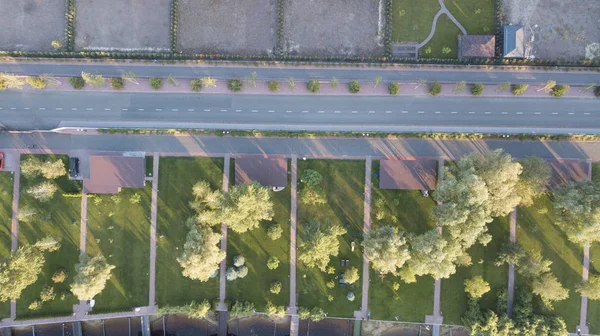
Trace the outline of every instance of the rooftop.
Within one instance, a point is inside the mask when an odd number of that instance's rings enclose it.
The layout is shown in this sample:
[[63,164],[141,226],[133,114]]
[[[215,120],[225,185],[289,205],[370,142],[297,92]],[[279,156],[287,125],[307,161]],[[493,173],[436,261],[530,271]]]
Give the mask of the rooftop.
[[459,38],[461,49],[460,58],[493,58],[495,55],[495,35],[463,35]]
[[504,37],[503,54],[505,58],[523,58],[525,54],[524,51],[524,27],[516,25],[505,25],[504,28]]
[[287,187],[287,160],[283,158],[267,158],[260,156],[253,157],[235,158],[235,182],[237,185],[250,183],[253,181],[257,181],[262,185],[272,187]]
[[85,193],[98,194],[114,194],[119,192],[121,188],[143,188],[145,179],[145,166],[144,157],[106,156],[90,156],[90,173],[89,178],[84,178],[83,183],[83,188]]
[[437,169],[437,160],[431,159],[403,160],[384,159],[380,161],[380,189],[387,189],[420,190],[434,190],[436,185]]

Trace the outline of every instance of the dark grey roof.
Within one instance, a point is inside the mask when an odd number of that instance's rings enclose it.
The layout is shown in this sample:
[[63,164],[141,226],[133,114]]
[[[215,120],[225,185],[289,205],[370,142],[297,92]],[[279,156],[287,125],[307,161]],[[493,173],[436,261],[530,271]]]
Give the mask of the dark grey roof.
[[505,25],[504,28],[504,37],[503,53],[504,57],[509,58],[524,58],[524,27],[516,25]]
[[495,35],[464,35],[460,38],[461,48],[461,57],[488,58],[493,58],[495,55]]

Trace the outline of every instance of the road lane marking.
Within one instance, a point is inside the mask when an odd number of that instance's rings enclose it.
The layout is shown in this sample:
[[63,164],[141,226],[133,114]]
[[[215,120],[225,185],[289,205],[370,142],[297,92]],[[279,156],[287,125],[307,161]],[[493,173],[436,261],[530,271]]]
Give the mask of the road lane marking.
[[471,114],[475,114],[475,112],[474,111],[470,111],[467,113]]
[[571,112],[567,114],[571,115],[574,115],[576,113]]
[[409,112],[407,111],[401,111],[402,114],[406,114]]
[[144,111],[144,109],[140,109],[142,108],[138,109],[138,111]]
[[161,111],[163,110],[161,109],[156,109],[156,111],[160,112]]
[[39,110],[46,110],[46,108],[42,107],[40,107]]
[[590,113],[584,113],[584,115],[590,115]]
[[30,110],[30,108],[23,108],[26,110]]
[[92,108],[86,108],[86,110],[91,111],[94,109]]
[[386,114],[390,114],[393,112],[391,111],[385,111]]
[[556,112],[551,113],[554,115],[555,115],[559,114]]
[[188,109],[189,112],[193,112],[195,110],[193,109]]
[[103,109],[106,111],[110,111],[112,109],[108,108]]
[[286,110],[286,113],[292,113],[292,111],[290,110]]
[[538,112],[534,112],[535,115],[539,115],[542,113]]
[[491,114],[491,112],[485,112],[485,114]]
[[522,112],[516,112],[517,115],[521,115],[524,113]]
[[236,112],[241,112],[241,110],[237,109]]
[[178,109],[172,109],[172,111],[176,112],[180,110]]
[[308,113],[308,111],[307,110],[303,110],[302,113]]
[[9,108],[12,110],[16,110],[16,108],[14,107]]
[[509,113],[507,112],[501,112],[501,114],[505,115]]
[[56,110],[64,110],[61,108],[56,108]]
[[128,111],[128,109],[124,108],[122,108],[122,111]]
[[[257,113],[259,111],[257,110],[252,110],[253,113]],[[209,110],[204,110],[207,111],[211,111]]]
[[76,111],[78,109],[76,108],[71,108],[71,110]]
[[457,114],[459,112],[454,111],[452,112],[450,113],[452,114]]
[[[268,113],[273,113],[276,111],[272,110],[268,110]],[[222,109],[222,111],[223,111],[223,110]]]
[[209,109],[204,109],[205,112],[209,112],[211,110]]
[[369,111],[370,114],[374,114],[376,112],[374,111]]
[[418,114],[423,114],[426,112],[422,111],[418,111]]
[[356,114],[359,112],[357,111],[351,111],[351,113]]
[[319,111],[317,112],[319,113],[324,113],[326,111],[321,110]]
[[435,111],[435,114],[441,114],[441,111]]
[[341,111],[337,110],[333,112],[337,114],[341,113]]
[[226,112],[229,110],[225,109],[221,109],[221,112]]

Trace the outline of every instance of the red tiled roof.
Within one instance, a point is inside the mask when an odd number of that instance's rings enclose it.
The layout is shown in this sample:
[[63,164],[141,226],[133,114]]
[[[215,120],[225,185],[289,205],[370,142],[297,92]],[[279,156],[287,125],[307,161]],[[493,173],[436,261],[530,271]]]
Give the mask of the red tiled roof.
[[282,158],[247,157],[235,159],[235,183],[239,185],[249,183],[253,181],[258,181],[262,186],[277,187],[287,187],[287,160]]
[[145,179],[145,163],[143,157],[105,156],[90,156],[90,174],[89,178],[84,178],[83,185],[85,193],[108,194],[118,193],[121,188],[143,188]]
[[436,185],[437,167],[437,160],[429,159],[407,160],[390,160],[386,159],[380,161],[380,189],[387,189],[422,190],[434,190]]

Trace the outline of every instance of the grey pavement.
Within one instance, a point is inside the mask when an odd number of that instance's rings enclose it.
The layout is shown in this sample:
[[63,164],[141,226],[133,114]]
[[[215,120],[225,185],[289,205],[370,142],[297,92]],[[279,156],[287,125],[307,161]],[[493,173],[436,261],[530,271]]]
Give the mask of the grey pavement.
[[157,213],[158,191],[159,164],[160,158],[158,154],[154,152],[153,157],[152,189],[151,200],[150,246],[150,258],[149,281],[149,306],[153,307],[156,306],[155,294],[156,278],[156,258],[157,236]]
[[[368,234],[371,229],[371,186],[372,164],[372,157],[367,155],[365,163],[365,175],[364,206],[364,213],[363,234]],[[362,295],[361,314],[361,318],[366,319],[368,311],[368,296],[370,280],[369,260],[365,252],[364,254],[363,259],[363,272]]]
[[188,79],[210,76],[219,79],[243,78],[248,77],[251,73],[256,72],[259,80],[277,79],[282,80],[292,77],[301,81],[312,79],[329,80],[334,77],[341,81],[350,80],[366,80],[370,81],[379,76],[385,81],[416,81],[421,80],[447,82],[455,82],[464,80],[470,83],[478,82],[486,84],[510,81],[516,83],[540,83],[555,79],[558,83],[571,84],[587,84],[593,82],[600,82],[600,74],[596,72],[564,72],[524,70],[488,70],[480,68],[472,70],[430,68],[426,66],[419,68],[386,69],[377,67],[367,68],[355,68],[351,67],[341,68],[286,67],[282,66],[266,67],[240,66],[221,66],[182,64],[172,65],[150,64],[137,64],[117,63],[113,64],[91,63],[72,64],[68,63],[32,63],[8,63],[0,64],[0,72],[4,72],[22,75],[34,75],[51,74],[57,76],[79,76],[83,71],[110,77],[120,76],[125,72],[133,72],[139,77],[161,77],[166,78],[171,75],[177,78]]
[[[581,296],[580,320],[580,324],[577,326],[581,334],[589,334],[589,329],[587,321],[588,301],[588,296]],[[590,244],[586,243],[583,250],[584,252],[583,264],[582,279],[584,281],[588,281],[589,277],[590,255]]]
[[[515,267],[513,263],[509,263],[508,284],[507,310],[507,315],[512,316],[515,288]],[[515,207],[510,215],[510,242],[516,243],[517,219],[517,208]]]
[[[224,311],[228,310],[225,304],[226,294],[226,267],[227,259],[225,258],[220,264],[220,282],[219,293],[220,300],[218,310]],[[231,155],[227,153],[224,158],[223,182],[222,189],[224,192],[228,192],[230,182],[229,179],[230,175],[230,171]],[[227,224],[223,223],[221,227],[221,232],[222,236],[221,243],[221,250],[226,253],[227,249]]]
[[297,314],[297,187],[298,183],[297,155],[292,155],[291,160],[291,199],[290,222],[290,301],[287,313],[291,315],[290,332],[290,336],[297,336],[299,327],[299,318]]

